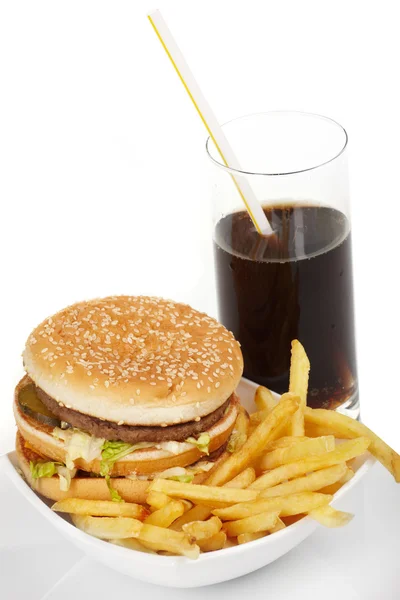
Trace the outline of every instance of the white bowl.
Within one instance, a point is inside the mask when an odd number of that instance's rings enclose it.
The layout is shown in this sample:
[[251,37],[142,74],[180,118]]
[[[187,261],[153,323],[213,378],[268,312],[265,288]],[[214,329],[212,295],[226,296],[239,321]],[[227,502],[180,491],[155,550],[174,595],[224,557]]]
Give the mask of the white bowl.
[[[1,458],[6,473],[27,500],[70,541],[94,559],[133,578],[155,584],[173,587],[199,587],[233,579],[254,571],[276,560],[291,550],[312,534],[319,525],[310,518],[306,517],[292,525],[274,534],[249,543],[210,553],[201,554],[198,560],[191,560],[184,557],[173,557],[148,554],[117,546],[89,536],[72,525],[68,517],[54,512],[49,508],[51,502],[36,494],[17,472],[15,451]],[[342,497],[359,482],[362,477],[375,462],[373,458],[367,455],[355,462],[356,475],[335,494],[335,501]],[[242,404],[250,411],[255,411],[254,394],[257,385],[243,378],[238,389]]]

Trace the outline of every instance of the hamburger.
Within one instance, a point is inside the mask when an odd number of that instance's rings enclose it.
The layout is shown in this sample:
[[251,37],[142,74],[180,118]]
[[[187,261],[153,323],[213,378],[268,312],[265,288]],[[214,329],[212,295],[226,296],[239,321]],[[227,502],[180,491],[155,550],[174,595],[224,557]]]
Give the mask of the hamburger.
[[186,305],[154,297],[113,296],[74,304],[43,321],[29,336],[23,354],[25,375],[15,389],[14,410],[17,427],[16,452],[23,475],[33,488],[46,497],[57,500],[67,497],[122,500],[143,503],[149,481],[156,477],[201,482],[224,456],[238,414],[239,404],[235,391],[243,372],[243,361],[239,344],[224,326],[212,318]]

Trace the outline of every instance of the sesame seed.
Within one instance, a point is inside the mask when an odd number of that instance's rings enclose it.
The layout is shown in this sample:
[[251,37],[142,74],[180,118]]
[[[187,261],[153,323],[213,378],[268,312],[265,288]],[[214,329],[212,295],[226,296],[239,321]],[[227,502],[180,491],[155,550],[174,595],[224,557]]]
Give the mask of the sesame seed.
[[215,384],[215,388],[218,388],[220,386],[220,382],[216,382]]
[[207,392],[210,393],[211,392],[211,388],[209,385],[207,388]]

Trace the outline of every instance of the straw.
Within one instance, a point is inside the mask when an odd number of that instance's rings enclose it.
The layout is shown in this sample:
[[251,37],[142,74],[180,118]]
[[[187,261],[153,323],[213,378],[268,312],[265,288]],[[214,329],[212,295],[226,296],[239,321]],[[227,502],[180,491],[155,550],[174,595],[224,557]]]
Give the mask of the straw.
[[[192,74],[186,61],[171,33],[159,10],[148,15],[149,20],[155,32],[174,67],[219,153],[223,162],[226,166],[236,170],[241,170],[237,159],[211,108],[205,98]],[[264,235],[271,235],[273,231],[248,181],[245,177],[231,174],[232,179],[259,234]]]

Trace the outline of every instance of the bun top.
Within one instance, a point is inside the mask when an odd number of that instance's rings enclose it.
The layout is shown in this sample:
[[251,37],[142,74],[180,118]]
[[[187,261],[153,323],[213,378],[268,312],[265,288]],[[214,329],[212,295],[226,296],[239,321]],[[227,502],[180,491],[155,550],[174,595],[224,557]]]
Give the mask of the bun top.
[[224,403],[239,383],[244,367],[239,344],[230,332],[214,319],[186,305],[154,297],[115,296],[81,302],[68,307],[42,322],[29,336],[23,355],[26,371],[35,383],[59,403],[79,412],[121,424],[140,425],[168,425],[192,420],[210,413]]

